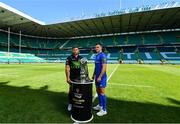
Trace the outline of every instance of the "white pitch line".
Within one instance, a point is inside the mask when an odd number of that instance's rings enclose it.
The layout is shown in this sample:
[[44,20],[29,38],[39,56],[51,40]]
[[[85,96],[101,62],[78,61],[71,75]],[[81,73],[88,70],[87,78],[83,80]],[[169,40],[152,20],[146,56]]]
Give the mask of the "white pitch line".
[[[109,81],[119,66],[119,63],[111,73],[107,80],[107,83]],[[97,92],[95,95],[96,96],[94,96],[92,101],[94,102],[95,100],[98,96]]]
[[110,83],[107,85],[111,85],[122,86],[133,87],[137,87],[141,88],[145,87],[143,88],[149,88],[153,86],[143,85],[138,85],[126,84],[120,84]]
[[107,83],[109,81],[119,66],[119,63],[111,73],[107,80]]
[[[148,88],[146,87],[151,87],[153,86],[143,85],[139,85],[125,84],[120,84],[112,83],[108,83],[108,85],[114,85],[121,86],[134,87],[138,87],[142,88],[143,87]],[[107,82],[108,82],[116,71],[119,65],[119,63],[114,70],[112,72],[107,80]]]

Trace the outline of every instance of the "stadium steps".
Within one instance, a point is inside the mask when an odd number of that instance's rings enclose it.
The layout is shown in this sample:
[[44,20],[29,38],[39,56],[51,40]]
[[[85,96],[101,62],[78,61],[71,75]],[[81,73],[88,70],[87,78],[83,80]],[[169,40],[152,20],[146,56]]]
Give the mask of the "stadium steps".
[[145,44],[145,40],[144,35],[141,35],[142,43],[143,46]]
[[160,44],[163,44],[164,42],[163,37],[159,34],[157,34],[160,40]]
[[119,60],[123,60],[122,57],[122,53],[123,52],[119,51]]
[[71,41],[69,40],[68,40],[63,44],[62,45],[62,46],[58,47],[61,49],[65,46]]
[[126,35],[125,38],[126,38],[125,41],[125,45],[127,45],[129,41],[128,35]]
[[113,37],[113,44],[114,46],[118,45],[118,42],[117,44],[116,39],[117,38]]
[[121,36],[116,36],[117,41],[118,45],[125,45],[125,41],[126,39],[124,35],[119,35]]

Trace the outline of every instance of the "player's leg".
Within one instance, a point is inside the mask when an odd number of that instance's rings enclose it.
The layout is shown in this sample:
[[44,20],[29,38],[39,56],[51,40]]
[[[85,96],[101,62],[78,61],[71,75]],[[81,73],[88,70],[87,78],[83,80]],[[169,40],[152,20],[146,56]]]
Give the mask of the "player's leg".
[[102,102],[99,89],[97,85],[96,88],[96,93],[98,94],[98,98],[99,104],[97,106],[93,107],[93,109],[98,111],[101,110],[103,105],[102,106]]
[[100,109],[98,110],[101,110],[103,106],[101,98],[100,89],[98,87],[97,90],[99,105]]
[[102,106],[103,106],[103,110],[106,111],[106,104],[107,100],[106,102],[105,88],[100,88],[99,90],[101,98]]
[[69,85],[69,89],[68,98],[69,103],[68,106],[68,111],[71,111],[72,107],[72,87],[73,86]]
[[102,116],[107,114],[106,106],[107,102],[105,93],[106,83],[106,78],[104,78],[101,82],[99,87],[99,91],[98,89],[100,95],[100,99],[103,107],[104,108],[100,110],[97,114],[98,116]]
[[103,107],[102,108],[97,114],[98,116],[102,116],[107,114],[106,107],[106,101],[105,88],[99,88],[100,97],[102,104]]

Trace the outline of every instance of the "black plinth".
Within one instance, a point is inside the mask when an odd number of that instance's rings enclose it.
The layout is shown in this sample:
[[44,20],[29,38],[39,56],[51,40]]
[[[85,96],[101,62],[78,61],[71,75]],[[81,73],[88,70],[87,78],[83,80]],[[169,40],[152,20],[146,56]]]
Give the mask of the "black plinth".
[[89,122],[93,119],[92,110],[92,86],[93,82],[80,83],[76,82],[72,82],[73,95],[72,98],[72,105],[71,118],[74,122],[78,122],[82,123]]

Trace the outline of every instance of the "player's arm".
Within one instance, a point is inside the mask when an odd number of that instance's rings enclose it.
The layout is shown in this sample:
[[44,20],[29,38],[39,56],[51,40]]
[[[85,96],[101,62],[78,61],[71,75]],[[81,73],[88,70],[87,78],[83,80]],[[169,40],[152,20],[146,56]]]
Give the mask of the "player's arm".
[[100,82],[103,75],[105,74],[107,66],[107,59],[105,55],[103,55],[101,59],[102,65],[102,69],[100,74],[97,80],[99,82]]
[[103,65],[102,63],[102,68],[101,72],[99,76],[99,78],[103,78],[102,77],[106,71],[107,65],[105,62]]
[[66,79],[67,83],[71,83],[70,76],[70,71],[69,60],[67,58],[65,68]]

